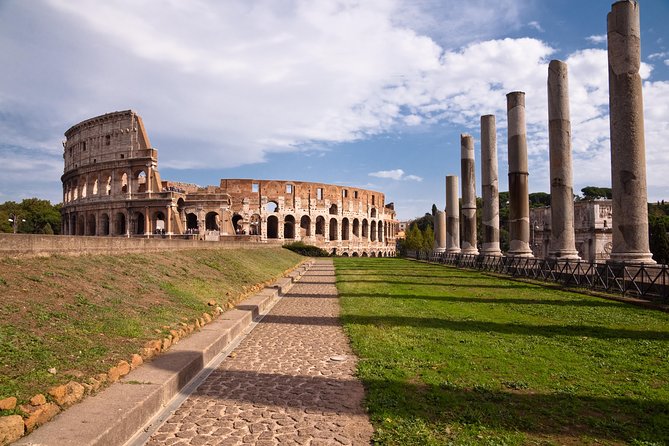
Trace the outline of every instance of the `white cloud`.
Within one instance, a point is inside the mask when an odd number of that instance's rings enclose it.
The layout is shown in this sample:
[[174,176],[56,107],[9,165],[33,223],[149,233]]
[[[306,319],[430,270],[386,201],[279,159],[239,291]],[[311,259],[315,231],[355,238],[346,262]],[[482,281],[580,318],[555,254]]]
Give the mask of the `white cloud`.
[[585,39],[594,44],[601,44],[606,42],[607,40],[607,36],[606,34],[602,34],[600,35],[593,35],[586,37],[588,38]]
[[390,179],[398,181],[415,181],[419,182],[423,181],[423,178],[415,175],[405,175],[405,172],[401,169],[395,169],[391,170],[374,172],[367,174],[370,176],[387,179]]
[[648,57],[650,60],[661,59],[666,57],[669,56],[669,52],[659,52],[651,54]]
[[544,30],[538,21],[532,21],[528,23],[528,25],[529,27],[534,29],[540,32],[544,32]]
[[669,66],[669,59],[665,59],[667,60],[664,60],[664,64],[668,66]]

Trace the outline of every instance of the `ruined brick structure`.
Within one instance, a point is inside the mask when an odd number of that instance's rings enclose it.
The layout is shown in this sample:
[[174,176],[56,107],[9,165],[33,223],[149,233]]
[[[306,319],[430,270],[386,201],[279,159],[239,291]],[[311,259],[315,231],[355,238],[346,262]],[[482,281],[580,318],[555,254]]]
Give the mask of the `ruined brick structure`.
[[245,179],[222,179],[219,186],[200,187],[193,184],[161,180],[157,167],[157,150],[152,148],[140,116],[130,110],[106,114],[76,124],[65,133],[64,154],[62,233],[66,235],[146,237],[182,237],[216,241],[233,238],[262,242],[299,240],[321,247],[334,254],[348,256],[394,256],[397,225],[393,203],[386,204],[384,194],[358,188],[306,182]]

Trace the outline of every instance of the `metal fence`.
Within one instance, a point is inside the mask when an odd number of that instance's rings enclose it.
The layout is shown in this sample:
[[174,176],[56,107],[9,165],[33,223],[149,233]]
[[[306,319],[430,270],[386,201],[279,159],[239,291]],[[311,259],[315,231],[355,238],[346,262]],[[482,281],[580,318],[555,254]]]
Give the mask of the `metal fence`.
[[480,255],[435,253],[420,251],[408,251],[407,257],[430,262],[483,271],[505,274],[515,277],[554,282],[570,287],[584,288],[596,291],[640,298],[660,303],[669,303],[669,266],[663,265],[590,263],[581,261],[562,261],[534,258],[488,256]]

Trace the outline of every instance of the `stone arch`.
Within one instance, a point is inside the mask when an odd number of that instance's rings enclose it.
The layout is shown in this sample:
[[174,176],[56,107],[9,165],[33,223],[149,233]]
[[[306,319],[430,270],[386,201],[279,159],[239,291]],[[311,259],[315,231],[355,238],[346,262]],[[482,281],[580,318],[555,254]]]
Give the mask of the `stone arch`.
[[124,172],[121,177],[120,186],[120,192],[123,193],[127,193],[128,191],[128,177],[127,173]]
[[86,198],[88,194],[88,179],[89,178],[85,177],[83,178],[83,182],[81,186],[81,190],[80,195],[82,199]]
[[369,225],[367,219],[363,219],[362,222],[362,236],[364,239],[368,239],[369,237]]
[[300,233],[301,237],[310,237],[311,235],[311,220],[309,216],[307,215],[303,215],[300,220]]
[[337,205],[333,203],[329,208],[329,214],[332,215],[337,215],[338,213],[338,209]]
[[338,230],[338,223],[336,218],[331,218],[329,222],[329,240],[333,241],[337,240]]
[[379,242],[382,242],[384,239],[383,234],[384,236],[384,228],[383,223],[384,222],[380,221],[378,223],[378,236],[377,238]]
[[121,212],[116,213],[115,222],[115,234],[118,235],[125,235],[127,232],[127,221],[125,213]]
[[93,182],[92,195],[98,195],[99,189],[99,180],[96,176]]
[[284,239],[294,239],[295,237],[295,220],[294,216],[290,215],[286,215],[284,219]]
[[220,215],[216,211],[211,211],[206,214],[205,219],[205,229],[211,231],[220,231]]
[[278,217],[274,215],[272,215],[267,218],[267,238],[270,239],[277,239],[278,237]]
[[100,235],[105,236],[111,235],[110,234],[110,222],[109,215],[106,213],[102,213],[100,216]]
[[348,252],[344,252],[340,255],[343,257],[349,257],[349,256]]
[[359,256],[358,252],[353,252],[352,255],[352,257],[359,257]]
[[143,213],[138,211],[137,210],[134,214],[133,218],[134,222],[134,229],[133,233],[136,235],[144,235],[145,231],[145,217]]
[[370,253],[370,257],[374,258],[376,257],[376,253],[373,251],[371,252]]
[[260,215],[256,214],[253,214],[250,219],[250,226],[249,230],[251,235],[260,235],[262,231],[261,224],[261,219]]
[[153,216],[152,221],[155,234],[162,233],[166,230],[166,223],[165,214],[161,211],[157,211],[153,213]]
[[186,227],[189,232],[197,232],[199,229],[199,224],[198,219],[196,214],[191,212],[186,214]]
[[278,212],[279,208],[279,206],[277,202],[275,201],[269,201],[265,206],[265,211],[268,213],[274,213]]
[[139,169],[133,173],[134,184],[133,187],[135,193],[142,193],[147,191],[148,182],[147,181],[147,175],[144,169]]
[[343,218],[342,220],[341,239],[344,240],[349,240],[350,236],[349,237],[350,230],[350,226],[349,219],[347,218]]
[[111,195],[112,191],[112,177],[110,174],[106,174],[106,180],[104,180],[105,194],[106,195]]
[[383,253],[380,251],[379,250],[377,257],[383,257]]
[[90,214],[87,216],[86,229],[86,235],[92,236],[96,235],[96,218],[94,214]]
[[317,236],[320,235],[324,237],[325,235],[325,218],[322,216],[318,216],[316,220],[316,223],[315,232]]
[[372,220],[370,227],[370,239],[372,242],[376,241],[377,229],[376,225],[377,225],[376,221]]
[[356,218],[353,220],[352,229],[352,233],[354,237],[359,238],[360,236],[360,222],[358,218]]
[[240,214],[234,213],[232,217],[232,222],[235,234],[242,234],[244,229],[242,224],[243,222],[243,218]]
[[377,212],[376,208],[372,208],[370,212],[370,217],[372,218],[376,218],[377,216]]
[[361,256],[362,257],[367,257],[369,256],[367,252],[365,251],[364,250]]
[[83,215],[77,215],[76,220],[77,218],[76,231],[76,235],[82,236],[85,235],[85,216]]

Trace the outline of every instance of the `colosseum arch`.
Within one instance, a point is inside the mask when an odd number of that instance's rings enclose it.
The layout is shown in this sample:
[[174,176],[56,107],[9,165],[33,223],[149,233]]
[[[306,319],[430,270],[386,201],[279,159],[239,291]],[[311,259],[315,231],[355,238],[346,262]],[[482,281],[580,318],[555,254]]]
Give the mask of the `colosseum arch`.
[[284,239],[294,239],[295,237],[295,218],[291,215],[286,215],[284,219],[284,236],[283,234]]
[[133,172],[133,193],[142,193],[147,191],[147,185],[148,185],[146,173],[144,169],[140,169]]
[[262,233],[261,222],[261,216],[258,214],[253,214],[250,218],[250,227],[249,229],[250,235],[259,235]]
[[126,235],[127,233],[127,219],[125,213],[121,212],[116,213],[114,228],[115,227],[114,235]]
[[336,218],[331,218],[329,222],[329,240],[333,241],[337,240],[338,232],[338,223]]
[[371,218],[375,218],[377,217],[377,213],[376,208],[372,208],[370,212],[370,216]]
[[269,201],[265,206],[265,211],[268,213],[275,213],[279,211],[279,206],[277,202],[275,201]]
[[92,236],[96,235],[96,218],[94,214],[89,214],[87,217],[86,231],[86,235]]
[[146,230],[145,225],[145,214],[137,210],[133,215],[132,219],[132,223],[134,226],[133,234],[138,235],[144,235]]
[[378,223],[378,235],[377,240],[381,242],[384,240],[384,228],[383,223],[384,222],[380,221]]
[[83,199],[87,197],[88,193],[88,178],[84,176],[83,181],[81,188],[80,197]]
[[341,223],[342,227],[341,234],[341,239],[344,240],[349,240],[350,236],[349,237],[350,230],[350,226],[349,219],[347,218],[343,218]]
[[209,231],[220,231],[220,215],[216,211],[211,211],[206,214],[205,219],[205,229]]
[[316,236],[325,236],[325,218],[322,216],[318,216],[316,219],[315,232]]
[[241,234],[244,228],[243,227],[243,218],[240,214],[236,213],[234,213],[232,217],[232,223],[235,234]]
[[199,230],[199,223],[198,218],[196,214],[192,212],[186,214],[186,227],[190,232]]
[[377,230],[376,227],[376,221],[372,220],[370,227],[370,239],[372,242],[376,241]]
[[152,226],[154,230],[154,233],[162,232],[162,231],[166,230],[166,223],[165,214],[161,211],[157,211],[153,213],[152,222]]
[[336,204],[331,204],[331,205],[329,209],[329,214],[332,215],[337,215],[338,213],[338,208]]
[[367,219],[363,219],[362,222],[362,236],[365,240],[369,239],[369,225]]
[[109,215],[106,213],[102,213],[100,217],[100,235],[106,236],[110,235],[110,222]]
[[121,177],[120,184],[119,183],[120,189],[120,193],[124,194],[128,192],[128,177],[127,173],[123,173]]
[[79,214],[77,218],[77,235],[81,236],[85,235],[85,224],[86,224],[85,220],[85,216],[83,214]]
[[99,191],[99,178],[96,176],[93,181],[92,195],[98,195]]
[[272,216],[267,217],[267,238],[270,239],[275,239],[279,238],[278,229],[278,217],[275,215],[270,215]]
[[311,220],[309,216],[307,215],[303,215],[300,220],[300,235],[302,238],[311,236]]
[[355,238],[359,238],[360,236],[360,222],[358,218],[356,218],[353,220],[352,229],[352,233]]

